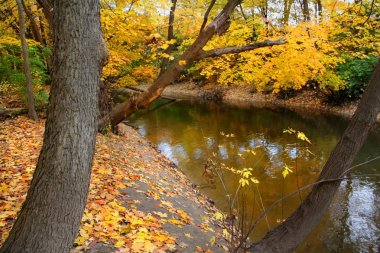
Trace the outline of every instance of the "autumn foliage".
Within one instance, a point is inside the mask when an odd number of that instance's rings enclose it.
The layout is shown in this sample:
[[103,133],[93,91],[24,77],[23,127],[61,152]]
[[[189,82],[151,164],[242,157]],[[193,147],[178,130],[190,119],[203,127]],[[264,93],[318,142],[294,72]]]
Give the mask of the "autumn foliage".
[[[242,2],[241,14],[237,9],[232,17],[230,27],[226,33],[214,37],[203,50],[250,44],[268,39],[277,39],[285,35],[287,44],[213,58],[202,60],[190,66],[180,79],[185,80],[192,79],[224,86],[246,86],[257,92],[275,93],[314,88],[335,99],[356,98],[360,97],[380,52],[379,39],[380,23],[378,19],[379,13],[376,3],[365,1],[361,4],[322,0],[323,11],[321,16],[313,15],[310,21],[299,19],[296,6],[290,13],[285,13],[280,4],[269,11],[265,9],[265,1]],[[101,1],[101,18],[103,34],[110,53],[109,62],[103,71],[103,79],[113,87],[151,83],[157,78],[162,60],[166,59],[170,64],[194,41],[199,32],[207,2],[203,1],[187,1],[179,2],[175,14],[174,32],[175,39],[166,40],[168,23],[166,14],[170,7],[170,1]],[[13,25],[17,20],[14,5],[11,1],[7,1],[0,11],[13,13],[8,18],[0,21],[0,72],[15,70],[22,71],[18,62],[20,57],[17,35]],[[35,68],[34,75],[35,83],[47,82],[48,76],[47,64],[36,64],[47,61],[46,54],[35,50]],[[51,47],[47,22],[35,1],[27,1],[29,8],[38,19],[46,42],[47,47]],[[0,81],[3,90],[17,81],[11,76],[8,78],[2,77]],[[29,34],[31,48],[43,46],[34,37]],[[221,7],[215,5],[210,14],[210,18],[215,17]],[[256,10],[265,11],[274,17],[266,18]],[[170,46],[175,48],[169,54],[165,50]],[[347,71],[354,73],[347,76]]]

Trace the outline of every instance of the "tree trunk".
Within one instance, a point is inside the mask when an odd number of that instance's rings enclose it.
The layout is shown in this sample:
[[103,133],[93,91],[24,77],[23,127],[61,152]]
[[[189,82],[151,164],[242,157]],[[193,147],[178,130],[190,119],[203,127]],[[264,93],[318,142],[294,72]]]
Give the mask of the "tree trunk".
[[35,108],[34,96],[33,92],[32,83],[32,79],[31,75],[29,58],[28,49],[25,36],[25,22],[23,8],[22,4],[20,0],[16,0],[18,8],[19,22],[20,32],[19,30],[22,47],[24,71],[26,81],[27,99],[28,117],[34,120],[38,120],[38,117]]
[[109,90],[108,84],[110,84],[106,81],[100,81],[99,84],[99,100],[98,104],[99,108],[99,113],[98,118],[99,120],[106,116],[111,112],[112,106],[112,100],[110,94],[108,90]]
[[0,251],[2,253],[22,252],[39,253],[67,253],[72,247],[77,234],[85,204],[88,190],[97,129],[96,119],[98,111],[98,94],[102,60],[102,56],[99,4],[98,0],[54,0],[54,27],[53,80],[44,137],[43,145],[32,181],[20,213],[6,241]]
[[99,123],[99,129],[105,128],[109,123],[113,128],[128,116],[140,109],[148,107],[154,100],[158,98],[163,91],[168,85],[172,84],[181,72],[184,71],[186,65],[194,61],[197,55],[218,30],[222,26],[224,25],[235,8],[242,0],[229,0],[228,2],[219,15],[214,19],[212,23],[205,28],[199,35],[195,41],[181,56],[181,57],[159,75],[155,82],[150,86],[148,90],[132,101],[127,101],[118,105],[112,110],[110,114],[103,118]]
[[284,3],[284,25],[288,25],[289,20],[290,16],[291,8],[293,4],[294,0],[285,0]]
[[24,9],[25,13],[28,18],[29,19],[32,32],[34,39],[40,43],[40,44],[45,46],[46,45],[44,40],[43,40],[41,31],[36,22],[30,9],[30,8],[27,7],[24,1],[25,0],[21,0],[22,5]]
[[322,15],[323,11],[322,0],[317,0],[318,16],[318,22],[321,22],[322,20]]
[[[174,26],[175,12],[176,8],[177,0],[171,0],[172,5],[170,9],[169,20],[168,31],[168,35],[167,40],[169,41],[175,39],[174,32]],[[164,58],[161,63],[160,69],[160,73],[162,73],[166,70],[169,63],[169,59],[168,58]],[[164,52],[164,53],[169,54],[174,50],[176,46],[175,45],[171,43],[168,47]]]
[[304,21],[310,21],[310,12],[308,4],[308,0],[302,0],[302,10],[304,18]]
[[368,86],[352,119],[342,138],[332,152],[317,181],[327,181],[324,183],[317,184],[301,205],[286,221],[276,228],[268,233],[265,237],[251,248],[251,252],[291,252],[303,241],[319,222],[329,206],[332,199],[340,184],[340,180],[336,180],[346,174],[358,152],[366,139],[371,128],[376,121],[377,115],[380,110],[380,61],[379,61]]
[[[144,92],[136,98],[117,105],[107,116],[102,118],[99,123],[99,130],[101,130],[109,124],[113,128],[127,117],[137,111],[137,110],[147,108],[153,101],[159,97],[166,87],[174,83],[177,76],[185,69],[185,65],[181,65],[180,62],[184,61],[188,64],[194,61],[201,60],[206,58],[217,57],[226,54],[239,53],[265,47],[285,44],[284,38],[280,38],[279,40],[273,41],[268,40],[261,42],[240,46],[235,46],[205,51],[198,49],[194,49],[196,44],[194,43],[190,49],[183,54],[178,61],[174,63],[171,67],[162,73],[154,83],[150,86],[146,92]],[[206,43],[203,40],[202,43]]]

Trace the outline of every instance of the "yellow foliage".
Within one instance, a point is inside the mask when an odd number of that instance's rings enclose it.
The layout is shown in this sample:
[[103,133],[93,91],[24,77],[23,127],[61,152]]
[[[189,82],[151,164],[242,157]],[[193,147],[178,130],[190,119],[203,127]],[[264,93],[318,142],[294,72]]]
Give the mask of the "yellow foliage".
[[283,45],[263,48],[245,52],[235,55],[224,55],[218,58],[206,59],[196,64],[190,71],[199,71],[201,75],[210,80],[216,80],[219,85],[250,85],[255,87],[257,91],[270,91],[277,92],[290,89],[298,90],[308,85],[309,80],[319,83],[321,88],[329,86],[334,90],[345,89],[346,85],[333,71],[339,63],[344,63],[343,55],[359,58],[364,58],[370,54],[379,56],[380,50],[380,23],[373,17],[369,17],[359,5],[349,5],[335,1],[334,6],[339,14],[332,14],[331,18],[319,23],[307,22],[280,28],[283,30],[271,34],[259,24],[252,21],[243,24],[237,20],[233,21],[229,30],[224,36],[217,36],[203,49],[207,50],[229,46],[253,43],[251,39],[252,31],[251,26],[255,24],[258,42],[269,38],[277,39],[285,33],[287,44]]
[[127,12],[123,11],[124,5],[120,3],[120,7],[113,9],[102,9],[101,14],[101,19],[103,32],[109,51],[109,64],[103,68],[103,77],[118,80],[113,85],[113,87],[138,84],[142,80],[152,81],[155,77],[155,72],[153,67],[148,64],[147,50],[145,44],[149,37],[152,33],[153,29],[146,17],[146,16],[132,12]]
[[[21,47],[21,42],[19,38],[14,36],[10,36],[4,35],[6,36],[0,36],[0,50],[3,44],[8,45]],[[36,41],[31,39],[27,39],[27,45],[30,46],[40,46],[40,43]]]

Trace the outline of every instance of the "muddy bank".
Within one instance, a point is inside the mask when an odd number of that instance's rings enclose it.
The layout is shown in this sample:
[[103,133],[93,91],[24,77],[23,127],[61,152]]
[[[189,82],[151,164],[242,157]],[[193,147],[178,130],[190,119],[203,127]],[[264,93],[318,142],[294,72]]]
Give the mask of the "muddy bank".
[[[167,97],[184,100],[216,100],[220,99],[222,103],[236,107],[243,108],[285,108],[299,113],[326,114],[330,114],[342,117],[348,119],[352,117],[358,105],[358,101],[342,103],[342,105],[336,106],[326,103],[316,91],[301,91],[294,97],[287,99],[278,99],[275,94],[270,94],[252,93],[249,88],[239,87],[218,87],[216,91],[215,86],[203,86],[201,87],[195,83],[189,82],[168,86],[164,91],[162,95]],[[148,85],[141,85],[137,87],[145,90],[150,86]],[[377,121],[380,125],[380,113],[377,118]]]

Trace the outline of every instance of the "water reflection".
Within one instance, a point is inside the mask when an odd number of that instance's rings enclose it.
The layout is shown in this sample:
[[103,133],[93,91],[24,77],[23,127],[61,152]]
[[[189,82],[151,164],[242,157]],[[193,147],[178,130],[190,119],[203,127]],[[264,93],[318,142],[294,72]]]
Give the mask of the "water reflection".
[[[272,202],[297,189],[297,184],[301,187],[314,181],[333,148],[342,134],[347,123],[339,118],[329,116],[301,115],[285,110],[274,110],[254,109],[246,110],[206,104],[195,104],[188,102],[179,102],[145,114],[135,115],[130,122],[137,127],[140,133],[156,144],[163,154],[184,170],[194,183],[201,186],[203,192],[215,201],[218,207],[227,210],[228,204],[223,187],[218,183],[213,187],[207,187],[207,181],[203,176],[205,163],[209,157],[215,156],[220,163],[239,168],[252,167],[254,176],[261,182],[258,186],[245,192],[246,214],[252,219],[260,213],[264,207],[268,207]],[[379,247],[377,243],[380,239],[379,222],[380,217],[379,184],[374,177],[362,177],[342,182],[338,192],[329,210],[321,223],[297,251],[302,252],[379,252]],[[282,205],[276,206],[260,224],[253,234],[253,238],[257,239],[264,235],[269,227],[276,226],[278,220],[287,217],[300,203],[307,193],[303,193],[285,201]],[[380,155],[380,134],[372,134],[357,159],[356,164]],[[353,175],[357,176],[379,172],[380,160],[354,170]],[[282,132],[289,127],[302,131],[312,140],[312,146],[302,142],[292,136]],[[232,192],[237,188],[239,177],[226,173],[224,177],[227,189]],[[285,164],[297,172],[290,175],[284,181],[281,172]],[[231,132],[235,137],[225,137]],[[250,152],[254,149],[255,155]]]

